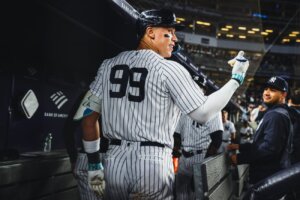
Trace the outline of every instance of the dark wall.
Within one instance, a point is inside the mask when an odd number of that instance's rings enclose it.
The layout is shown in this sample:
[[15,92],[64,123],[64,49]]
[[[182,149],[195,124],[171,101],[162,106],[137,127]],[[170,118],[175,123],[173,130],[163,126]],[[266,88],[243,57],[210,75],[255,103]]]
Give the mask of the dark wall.
[[[70,110],[78,96],[87,89],[103,59],[111,57],[126,49],[134,49],[136,45],[136,37],[133,23],[125,19],[121,12],[113,6],[112,2],[108,0],[91,0],[87,1],[81,0],[41,0],[19,1],[13,0],[1,7],[1,20],[2,28],[0,40],[1,45],[0,66],[0,89],[1,93],[0,100],[0,149],[13,148],[21,152],[41,150],[45,136],[51,132],[53,136],[53,148],[64,148],[62,137],[62,128]],[[27,119],[20,108],[20,101],[29,89],[33,90],[37,97],[40,107],[31,119]],[[59,108],[51,98],[52,94],[68,100]]]

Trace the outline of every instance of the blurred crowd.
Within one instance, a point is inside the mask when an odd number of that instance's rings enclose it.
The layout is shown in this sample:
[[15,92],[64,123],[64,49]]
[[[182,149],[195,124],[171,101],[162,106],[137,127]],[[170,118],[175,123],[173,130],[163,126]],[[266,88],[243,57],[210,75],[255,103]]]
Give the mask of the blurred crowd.
[[[263,52],[247,52],[246,58],[247,57],[251,63],[250,73],[262,74],[262,72],[265,76],[278,75],[285,75],[294,76],[295,68],[297,61],[297,57],[298,56],[294,55],[271,53],[264,54]],[[191,58],[195,63],[200,66],[204,66],[208,68],[220,70],[222,71],[228,60],[237,53],[237,50],[231,49],[226,49],[197,45],[193,44],[181,43],[183,49]]]

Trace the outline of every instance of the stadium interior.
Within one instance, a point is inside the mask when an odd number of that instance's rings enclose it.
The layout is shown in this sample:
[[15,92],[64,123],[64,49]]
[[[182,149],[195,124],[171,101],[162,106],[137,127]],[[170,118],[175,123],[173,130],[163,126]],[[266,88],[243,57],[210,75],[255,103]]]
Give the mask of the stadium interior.
[[219,86],[221,86],[227,81],[230,76],[230,68],[227,67],[227,61],[237,53],[241,47],[246,51],[246,56],[251,63],[247,76],[246,81],[233,98],[237,102],[244,107],[250,104],[258,105],[261,101],[262,87],[267,78],[275,75],[284,77],[289,83],[291,90],[293,90],[300,87],[300,31],[300,5],[298,1],[291,0],[287,1],[266,0],[258,1],[221,1],[217,0],[209,1],[202,0],[198,1],[194,0],[157,1],[148,1],[144,0],[140,1],[129,0],[127,1],[139,11],[146,9],[165,7],[173,9],[176,14],[178,22],[184,24],[186,28],[182,32],[178,33],[179,41],[183,49],[189,56],[195,65],[199,67],[205,74]]
[[[0,41],[1,41],[0,82],[1,93],[0,106],[0,199],[74,199],[75,183],[71,181],[71,172],[63,170],[52,161],[59,159],[67,168],[65,148],[62,130],[69,113],[75,101],[88,86],[96,74],[98,68],[104,59],[112,57],[125,50],[135,49],[137,45],[134,20],[140,11],[165,7],[173,10],[176,14],[178,22],[184,24],[186,28],[177,33],[181,50],[205,76],[209,80],[219,87],[230,79],[231,69],[227,63],[241,49],[245,51],[245,57],[251,62],[245,82],[238,90],[232,100],[235,104],[236,112],[247,112],[247,106],[258,106],[261,102],[262,85],[270,76],[277,75],[284,77],[288,81],[291,91],[300,87],[300,0],[232,0],[228,1],[216,0],[126,0],[34,0],[24,1],[13,0],[5,2],[0,8],[2,27]],[[37,159],[46,159],[43,151],[45,138],[52,134],[52,150],[60,153],[53,154],[50,166],[47,159],[42,162],[49,173],[36,175],[39,168]],[[38,105],[34,111],[26,110],[26,98],[33,93]],[[57,186],[54,178],[62,176],[67,186]],[[28,158],[36,160],[19,170],[20,163],[29,162]],[[44,187],[39,183],[50,184],[52,189],[36,191]],[[232,120],[237,121],[236,115],[232,116]],[[23,191],[16,195],[15,190]],[[55,167],[55,172],[49,167]]]
[[289,1],[233,1],[221,1],[217,0],[209,1],[178,0],[172,1],[148,1],[144,0],[140,1],[128,0],[137,10],[141,10],[162,7],[167,7],[172,9],[176,12],[178,22],[184,24],[186,28],[182,33],[178,34],[184,50],[189,54],[195,64],[201,68],[209,77],[220,85],[224,84],[224,74],[229,75],[230,69],[226,68],[227,60],[236,54],[238,50],[242,47],[246,50],[246,56],[251,61],[251,65],[247,81],[242,91],[253,90],[265,81],[266,77],[277,75],[285,76],[294,88],[299,87],[300,64],[299,55],[300,34],[299,29],[300,17],[299,2],[291,0]]

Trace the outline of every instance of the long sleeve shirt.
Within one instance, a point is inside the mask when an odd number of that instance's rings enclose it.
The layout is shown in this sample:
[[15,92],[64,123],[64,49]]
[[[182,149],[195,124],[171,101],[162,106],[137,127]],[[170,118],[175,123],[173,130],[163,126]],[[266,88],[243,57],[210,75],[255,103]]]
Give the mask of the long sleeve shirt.
[[238,164],[243,164],[247,163],[250,164],[250,183],[254,183],[280,170],[281,169],[280,164],[281,156],[287,142],[287,138],[289,133],[290,125],[289,118],[285,115],[276,111],[276,108],[283,107],[281,108],[286,108],[286,105],[280,104],[282,105],[275,105],[268,110],[260,122],[254,135],[253,143],[249,144],[241,144],[239,149],[240,153],[236,155]]

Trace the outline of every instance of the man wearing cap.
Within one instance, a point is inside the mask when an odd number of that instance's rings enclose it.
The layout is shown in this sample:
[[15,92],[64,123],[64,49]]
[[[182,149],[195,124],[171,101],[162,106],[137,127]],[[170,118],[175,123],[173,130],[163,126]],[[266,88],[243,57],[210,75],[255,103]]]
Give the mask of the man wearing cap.
[[231,155],[231,160],[233,164],[249,164],[249,173],[250,183],[254,184],[263,179],[273,174],[282,169],[281,160],[283,153],[285,149],[290,129],[290,119],[288,113],[288,107],[285,102],[288,90],[288,84],[282,77],[271,77],[266,84],[263,93],[263,102],[269,107],[259,124],[254,135],[253,143],[239,144],[232,144],[228,145],[228,150],[239,150],[239,153]]
[[99,69],[95,80],[91,83],[89,92],[81,105],[78,115],[83,117],[83,132],[89,136],[83,143],[85,147],[92,154],[99,149],[99,126],[98,119],[101,113],[101,122],[103,135],[111,141],[104,162],[104,170],[96,156],[89,158],[89,176],[90,184],[98,194],[102,195],[105,187],[104,199],[162,199],[166,200],[173,199],[174,177],[175,179],[171,152],[174,144],[173,135],[181,113],[187,114],[197,122],[204,123],[215,116],[228,102],[236,90],[242,83],[249,65],[248,60],[243,57],[242,50],[238,56],[230,61],[232,67],[232,77],[223,87],[209,96],[205,96],[186,69],[178,63],[165,59],[171,57],[177,38],[174,32],[182,28],[176,21],[175,15],[171,10],[162,9],[158,10],[150,10],[142,12],[137,21],[137,30],[139,42],[137,50],[126,51],[121,53],[113,58],[105,60]]

